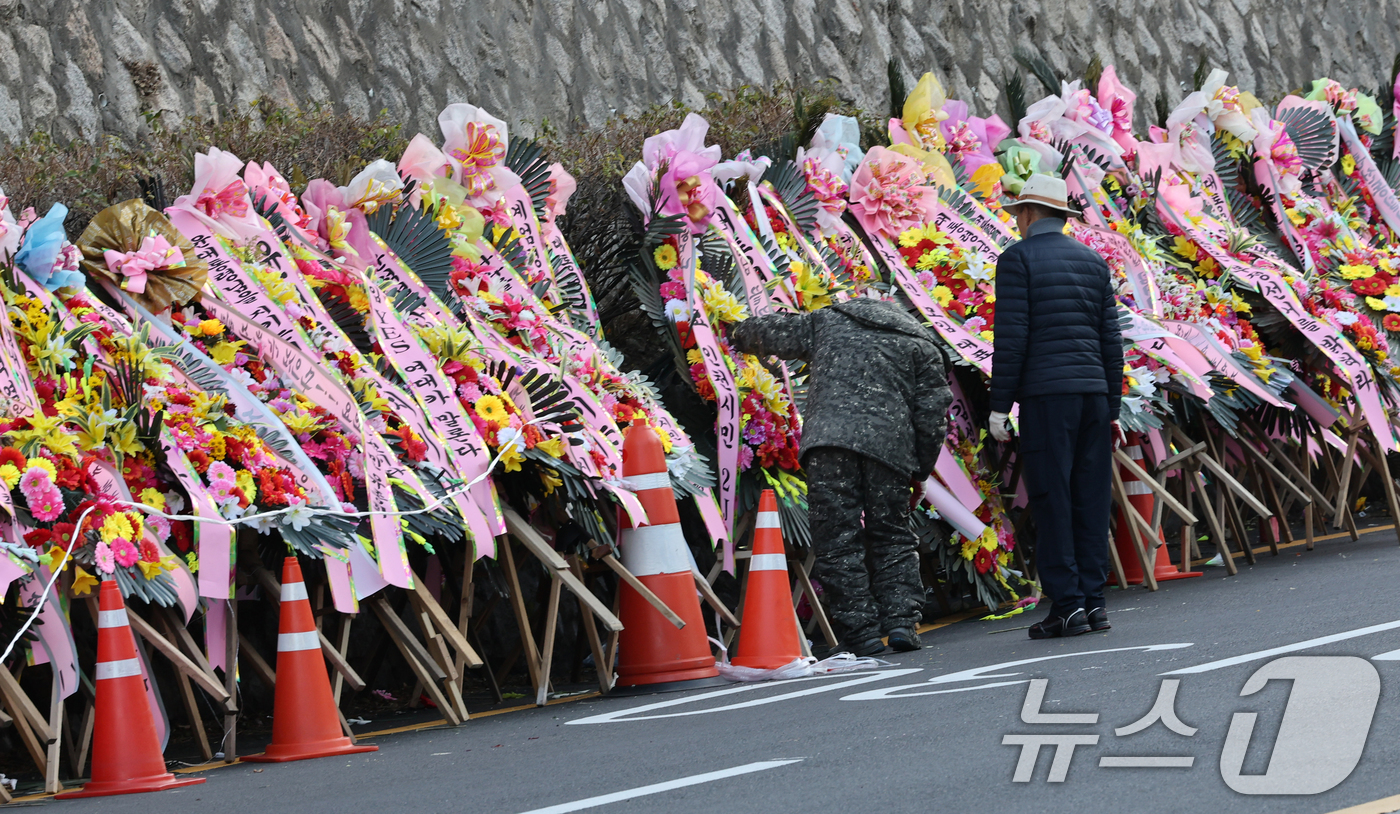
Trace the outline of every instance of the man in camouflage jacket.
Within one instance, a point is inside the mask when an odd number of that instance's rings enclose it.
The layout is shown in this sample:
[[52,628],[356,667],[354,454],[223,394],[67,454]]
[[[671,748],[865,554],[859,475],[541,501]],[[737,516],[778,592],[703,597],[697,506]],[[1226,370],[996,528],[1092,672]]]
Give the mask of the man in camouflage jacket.
[[803,415],[802,462],[808,477],[808,501],[813,543],[817,554],[815,577],[822,583],[830,614],[842,630],[843,645],[860,656],[883,651],[882,634],[898,650],[913,650],[921,646],[915,632],[924,599],[915,538],[908,526],[911,491],[930,475],[944,440],[951,395],[946,379],[945,357],[929,331],[896,304],[858,298],[805,314],[776,313],[737,323],[728,334],[733,347],[745,353],[808,361],[810,374]]

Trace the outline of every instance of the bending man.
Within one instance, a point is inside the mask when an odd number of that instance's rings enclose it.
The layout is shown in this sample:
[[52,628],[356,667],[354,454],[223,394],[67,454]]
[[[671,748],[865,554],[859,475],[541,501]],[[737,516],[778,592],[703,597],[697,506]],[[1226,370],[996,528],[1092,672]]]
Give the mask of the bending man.
[[743,352],[809,362],[808,394],[803,412],[802,461],[808,477],[808,502],[813,544],[817,552],[816,571],[845,649],[862,656],[883,652],[882,634],[897,651],[917,650],[921,645],[915,631],[925,598],[918,565],[917,542],[908,525],[912,484],[922,495],[922,483],[931,473],[945,435],[950,392],[946,382],[945,357],[930,333],[896,304],[860,298],[805,314],[773,314],[741,321],[729,332],[732,345]]

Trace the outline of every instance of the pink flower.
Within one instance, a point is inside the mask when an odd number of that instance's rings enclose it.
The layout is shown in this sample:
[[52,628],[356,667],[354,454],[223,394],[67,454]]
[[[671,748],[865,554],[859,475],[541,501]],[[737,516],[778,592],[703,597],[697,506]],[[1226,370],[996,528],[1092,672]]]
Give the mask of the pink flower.
[[927,186],[927,178],[918,161],[879,146],[871,149],[852,177],[850,188],[851,208],[868,231],[878,231],[891,237],[921,224],[936,195],[932,187]]
[[54,486],[47,470],[37,465],[29,467],[21,477],[19,487],[26,499],[32,503]]
[[211,486],[216,486],[222,484],[227,484],[228,488],[232,488],[236,480],[236,474],[232,467],[221,461],[217,461],[209,465],[207,472],[207,476],[211,483]]
[[105,541],[99,541],[95,548],[95,554],[96,566],[99,572],[103,574],[110,574],[114,572],[115,568],[115,559],[111,548]]
[[1098,89],[1098,102],[1101,107],[1109,112],[1112,118],[1112,138],[1127,151],[1135,150],[1136,142],[1132,135],[1134,104],[1137,95],[1117,79],[1115,66],[1106,66],[1100,78]]
[[139,550],[130,540],[118,537],[113,540],[110,545],[111,553],[117,564],[127,568],[133,566],[139,559]]
[[62,495],[58,488],[51,484],[35,499],[26,495],[31,511],[35,519],[44,522],[52,522],[62,515],[64,510],[64,504]]
[[203,190],[194,203],[195,207],[201,210],[211,218],[217,218],[226,213],[235,218],[242,218],[248,214],[247,187],[241,179],[236,179],[215,193],[208,189]]
[[171,532],[170,521],[159,515],[152,515],[145,518],[145,525],[152,531],[153,535],[158,541],[163,542],[169,539]]

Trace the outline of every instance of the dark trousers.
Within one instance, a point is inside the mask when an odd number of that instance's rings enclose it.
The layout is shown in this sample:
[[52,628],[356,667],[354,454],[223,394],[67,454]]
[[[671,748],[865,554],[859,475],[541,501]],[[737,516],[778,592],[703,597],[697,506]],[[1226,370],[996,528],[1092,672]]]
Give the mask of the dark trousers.
[[816,448],[803,457],[809,485],[808,499],[811,534],[816,553],[815,576],[822,586],[824,602],[845,643],[854,644],[884,635],[898,627],[913,629],[921,619],[923,595],[916,540],[908,525],[910,491],[909,478],[870,458],[839,448]]
[[1041,583],[1057,615],[1066,616],[1075,609],[1102,607],[1109,563],[1108,532],[1111,497],[1112,437],[1105,395],[1067,395],[1026,399],[1021,402],[1019,422],[1023,475],[1036,527],[1036,562]]

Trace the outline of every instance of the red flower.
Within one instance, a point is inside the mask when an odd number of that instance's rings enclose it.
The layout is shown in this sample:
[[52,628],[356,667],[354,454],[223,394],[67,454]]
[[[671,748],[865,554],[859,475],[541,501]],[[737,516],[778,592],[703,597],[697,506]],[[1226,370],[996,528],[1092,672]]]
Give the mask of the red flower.
[[171,526],[171,535],[177,549],[182,553],[186,553],[191,549],[192,541],[191,530],[190,532],[189,521],[172,521]]
[[1353,281],[1351,287],[1353,291],[1364,296],[1378,296],[1384,294],[1385,290],[1392,282],[1392,277],[1383,273],[1379,272],[1370,277]]
[[1387,331],[1396,332],[1400,332],[1400,314],[1390,313],[1384,316],[1382,320],[1382,325]]
[[42,550],[50,544],[53,534],[50,530],[39,528],[24,533],[24,539],[27,544],[36,549]]
[[991,551],[980,547],[974,556],[974,566],[979,574],[986,574],[991,571],[995,564],[995,559]]
[[149,540],[143,540],[140,544],[140,557],[142,561],[153,563],[159,562],[161,555],[157,546]]
[[27,469],[27,461],[25,457],[18,449],[11,447],[0,448],[0,465],[11,464],[15,466],[21,473]]

